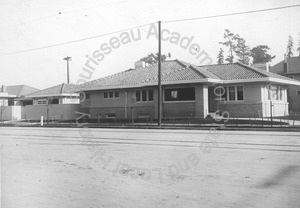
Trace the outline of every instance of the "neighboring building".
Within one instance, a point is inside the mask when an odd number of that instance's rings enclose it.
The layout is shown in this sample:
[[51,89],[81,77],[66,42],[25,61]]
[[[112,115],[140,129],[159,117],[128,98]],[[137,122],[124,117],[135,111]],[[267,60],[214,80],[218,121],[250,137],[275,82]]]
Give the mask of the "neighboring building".
[[28,101],[24,102],[25,103],[20,102],[20,98],[24,97],[27,93],[32,93],[38,90],[38,89],[25,85],[21,85],[5,86],[3,84],[0,90],[0,121],[14,120],[18,120],[22,118],[22,110],[23,106],[21,105],[32,104],[32,101]]
[[71,120],[75,119],[78,115],[74,112],[79,110],[80,102],[79,93],[76,93],[78,86],[71,84],[66,84],[64,83],[62,84],[38,91],[27,95],[21,100],[22,102],[30,100],[32,101],[32,105],[26,105],[24,109],[24,119],[31,120],[39,120],[42,115],[45,119],[56,120]]
[[[298,57],[288,57],[284,60],[278,63],[272,67],[271,66],[270,71],[290,78],[293,79],[300,81],[300,56],[296,56]],[[293,112],[300,112],[300,87],[298,86],[292,86],[292,85],[288,87],[288,94],[289,110]]]
[[79,104],[79,94],[74,92],[79,88],[76,85],[72,84],[66,84],[64,83],[59,85],[48,88],[34,92],[34,93],[27,94],[24,99],[32,99],[33,101],[33,105],[37,105],[58,104]]
[[6,86],[2,85],[0,92],[0,106],[8,106],[23,105],[23,103],[21,103],[20,104],[19,99],[23,97],[27,94],[32,93],[38,91],[38,89],[25,85],[18,85]]
[[[253,117],[270,116],[271,111],[273,116],[283,116],[288,114],[287,94],[286,89],[291,85],[300,86],[300,82],[272,73],[259,69],[250,67],[239,63],[229,64],[197,66],[177,60],[167,61],[162,63],[162,81],[163,101],[162,105],[163,113],[163,117],[191,117],[204,118],[210,113],[218,111],[228,111],[231,117]],[[82,84],[80,89],[86,93],[87,97],[81,104],[81,108],[88,110],[93,118],[129,118],[133,117],[140,118],[158,118],[158,111],[157,64],[154,65],[122,72],[106,77]],[[223,92],[216,96],[216,87],[224,89]]]

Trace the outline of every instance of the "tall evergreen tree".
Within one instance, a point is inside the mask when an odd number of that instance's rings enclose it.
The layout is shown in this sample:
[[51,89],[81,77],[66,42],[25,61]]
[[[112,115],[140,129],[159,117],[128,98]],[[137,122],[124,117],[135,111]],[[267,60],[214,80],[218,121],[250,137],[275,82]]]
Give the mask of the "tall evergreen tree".
[[300,57],[300,33],[299,33],[298,46],[297,50],[299,54]]
[[223,55],[224,51],[221,47],[220,49],[217,57],[217,63],[219,64],[223,64],[224,62],[224,53]]
[[293,56],[293,49],[294,51],[293,46],[293,39],[291,35],[289,35],[288,40],[287,47],[286,56],[289,57]]
[[229,50],[229,54],[225,60],[229,62],[229,63],[233,63],[234,58],[234,54],[233,56],[236,47],[235,38],[234,40],[235,35],[227,29],[225,29],[224,35],[224,39],[226,39],[226,41],[222,42],[218,42],[221,44],[227,47],[229,47],[228,52]]
[[234,39],[236,42],[236,46],[234,51],[238,57],[237,61],[238,60],[241,64],[242,63],[246,65],[249,65],[250,59],[251,54],[250,47],[246,45],[246,41],[238,35],[236,35],[235,34]]

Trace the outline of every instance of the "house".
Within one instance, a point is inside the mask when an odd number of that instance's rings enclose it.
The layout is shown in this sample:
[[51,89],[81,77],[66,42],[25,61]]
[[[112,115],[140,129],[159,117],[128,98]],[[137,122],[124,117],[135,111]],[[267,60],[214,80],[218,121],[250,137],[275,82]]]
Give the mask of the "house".
[[25,103],[21,103],[19,99],[25,96],[26,94],[34,92],[38,90],[38,89],[25,85],[18,85],[6,86],[2,85],[0,91],[0,121],[14,120],[18,120],[22,118],[22,110],[23,104],[30,104],[31,101],[26,101]]
[[[287,88],[292,85],[300,86],[300,82],[277,74],[271,73],[261,69],[251,67],[238,63],[229,64],[196,66],[179,60],[170,60],[162,63],[162,85],[163,99],[162,103],[163,117],[182,118],[204,118],[210,113],[227,111],[231,117],[259,117],[278,116],[288,115]],[[150,66],[128,70],[109,76],[85,83],[80,86],[81,90],[85,92],[87,98],[80,103],[81,109],[87,109],[92,118],[158,118],[158,90],[157,86],[158,80],[158,66],[155,64]]]
[[78,90],[78,86],[71,84],[67,84],[63,83],[63,84],[58,85],[31,93],[22,98],[20,102],[25,102],[31,100],[32,105],[26,105],[23,110],[24,112],[24,119],[29,120],[39,120],[42,115],[45,119],[56,120],[71,120],[75,119],[77,115],[76,115],[75,111],[79,111],[79,104],[80,102],[79,93],[74,92]]
[[[24,104],[19,102],[19,98],[21,98],[25,96],[27,94],[32,93],[38,91],[38,89],[25,85],[18,85],[6,86],[2,85],[0,92],[0,106],[9,106],[20,105]],[[26,104],[28,103],[23,103]]]
[[[272,67],[271,66],[270,71],[280,75],[284,76],[300,81],[300,56],[296,56],[298,57],[287,57],[283,60]],[[300,87],[298,86],[292,85],[288,87],[288,94],[289,110],[293,112],[300,112]]]
[[48,88],[31,93],[26,95],[24,99],[32,99],[33,101],[33,105],[38,105],[57,104],[79,104],[79,94],[74,92],[78,89],[78,86],[77,86],[73,84],[67,84],[63,83],[63,84],[58,85]]

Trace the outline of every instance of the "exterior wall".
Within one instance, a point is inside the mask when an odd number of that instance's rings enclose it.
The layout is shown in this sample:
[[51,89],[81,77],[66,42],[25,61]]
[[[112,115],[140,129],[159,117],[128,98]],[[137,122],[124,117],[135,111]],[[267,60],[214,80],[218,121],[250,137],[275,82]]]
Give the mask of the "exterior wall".
[[0,111],[1,109],[2,114],[0,119],[7,121],[14,120],[20,120],[22,118],[23,106],[1,106],[0,109],[1,107]]
[[[83,101],[80,105],[82,109],[89,109],[90,114],[92,118],[96,118],[99,116],[105,119],[107,114],[115,114],[117,118],[130,118],[134,117],[137,118],[141,117],[158,118],[158,107],[157,105],[158,91],[156,87],[147,87],[143,88],[133,89],[111,90],[91,91],[85,93],[90,95],[90,99]],[[203,87],[202,85],[171,85],[167,86],[163,86],[163,99],[164,97],[164,89],[169,88],[176,87],[174,88],[183,87],[195,87],[195,101],[177,101],[167,102],[163,100],[162,105],[163,113],[162,117],[203,117],[207,115],[208,109],[208,103],[207,96],[208,92],[207,87]],[[136,102],[136,90],[147,90],[152,88],[153,92],[153,101],[141,102]],[[104,92],[108,91],[119,91],[119,98],[110,99],[104,98]]]
[[[289,106],[289,110],[293,112],[300,112],[300,95],[297,95],[296,92],[297,90],[300,91],[300,86],[289,86],[288,89],[288,98]],[[294,79],[300,81],[300,74],[295,74],[294,77]]]
[[64,98],[60,98],[59,100],[59,104],[79,104],[80,102],[79,98],[73,97],[75,98],[66,97]]
[[8,106],[8,99],[6,98],[0,98],[0,106]]
[[180,102],[164,103],[163,106],[163,117],[195,117],[196,115],[196,106],[195,101],[193,102]]
[[[82,109],[89,109],[89,112],[92,118],[96,118],[99,116],[102,118],[106,118],[107,114],[115,114],[117,118],[125,118],[138,117],[143,114],[149,114],[149,117],[154,118],[157,113],[155,110],[157,99],[157,90],[153,88],[150,87],[146,88],[140,88],[139,90],[143,89],[147,90],[148,89],[153,89],[153,101],[145,102],[136,102],[135,93],[136,89],[109,90],[95,91],[90,91],[85,93],[90,95],[90,98],[83,101],[80,105]],[[110,91],[119,91],[119,98],[104,98],[104,93]]]
[[226,111],[228,112],[230,117],[258,117],[260,116],[262,112],[261,91],[261,83],[242,83],[244,84],[239,84],[225,85],[223,86],[242,85],[244,88],[244,100],[242,101],[233,101],[219,102],[219,108],[221,112]]
[[[268,92],[267,88],[268,84],[266,83],[247,83],[243,84],[235,84],[244,86],[244,101],[235,101],[219,102],[219,108],[221,112],[228,111],[230,117],[267,117],[271,116],[271,109],[270,111],[271,102],[268,98]],[[283,100],[276,100],[272,101],[272,116],[283,116],[288,114],[287,92],[284,86],[280,86],[283,88],[282,95]]]
[[51,105],[30,105],[24,106],[24,115],[23,119],[30,120],[40,120],[41,116],[44,116],[44,119],[47,119],[47,107],[49,111],[49,119],[52,120],[73,120],[79,117],[80,115],[81,114],[76,114],[75,111],[79,111],[79,106],[81,105],[71,104],[55,104]]
[[[51,99],[57,99],[59,100],[59,104],[78,104],[80,103],[80,99],[76,97],[51,97]],[[33,105],[38,105],[38,100],[43,99],[49,100],[48,99],[50,98],[48,97],[43,97],[39,98],[33,98]]]

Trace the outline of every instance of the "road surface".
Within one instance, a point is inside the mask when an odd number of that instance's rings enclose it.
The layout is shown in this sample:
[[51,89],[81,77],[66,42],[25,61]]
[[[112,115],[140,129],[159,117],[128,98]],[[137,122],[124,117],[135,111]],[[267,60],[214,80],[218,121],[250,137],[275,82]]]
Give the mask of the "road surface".
[[44,207],[55,208],[59,207],[64,208],[131,207],[204,208],[219,207],[242,208],[251,207],[294,208],[300,206],[300,133],[294,132],[209,131],[193,130],[159,130],[155,129],[147,130],[121,129],[53,128],[28,128],[0,127],[1,155],[1,202],[3,208],[17,208],[21,207],[36,208]]

